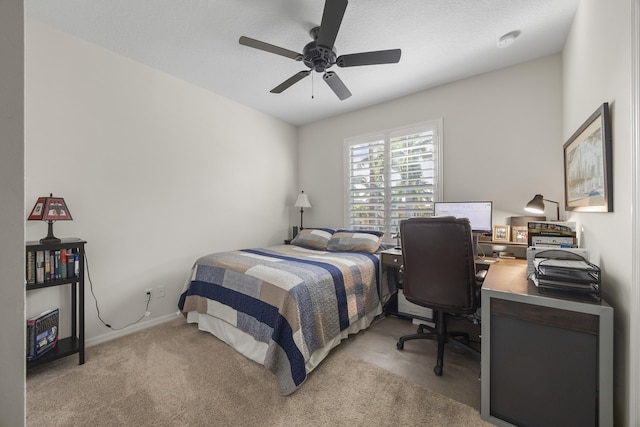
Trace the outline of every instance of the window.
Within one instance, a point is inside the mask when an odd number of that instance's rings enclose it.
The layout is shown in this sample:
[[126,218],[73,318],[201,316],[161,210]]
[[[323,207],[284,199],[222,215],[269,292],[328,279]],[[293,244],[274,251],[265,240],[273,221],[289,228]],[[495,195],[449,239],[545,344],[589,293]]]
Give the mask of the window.
[[433,212],[433,202],[442,199],[442,160],[441,119],[402,129],[398,129],[364,137],[349,138],[345,140],[345,149],[346,161],[345,224],[352,229],[381,231],[389,238],[399,231],[399,224],[401,220],[413,217],[431,216]]

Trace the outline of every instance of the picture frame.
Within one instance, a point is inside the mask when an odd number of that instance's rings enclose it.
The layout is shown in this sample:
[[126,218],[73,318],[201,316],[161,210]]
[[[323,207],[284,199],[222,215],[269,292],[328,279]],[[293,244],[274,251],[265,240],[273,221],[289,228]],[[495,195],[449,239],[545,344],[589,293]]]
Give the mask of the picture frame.
[[494,225],[493,227],[493,231],[492,240],[495,241],[500,241],[509,242],[510,240],[510,226],[508,225]]
[[528,227],[526,226],[511,226],[511,238],[513,242],[520,243],[527,243],[528,241]]
[[563,146],[564,162],[565,210],[570,211],[599,212],[613,212],[612,157],[611,124],[608,103],[603,103],[580,127]]

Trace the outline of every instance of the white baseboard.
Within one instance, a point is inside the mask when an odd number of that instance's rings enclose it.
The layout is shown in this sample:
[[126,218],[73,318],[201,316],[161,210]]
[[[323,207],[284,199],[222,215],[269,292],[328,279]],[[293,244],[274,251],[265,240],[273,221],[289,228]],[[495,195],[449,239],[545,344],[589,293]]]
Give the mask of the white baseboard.
[[138,323],[121,330],[109,332],[93,338],[85,340],[85,347],[90,347],[99,344],[146,329],[172,320],[180,316],[182,316],[180,312],[175,312],[151,320]]

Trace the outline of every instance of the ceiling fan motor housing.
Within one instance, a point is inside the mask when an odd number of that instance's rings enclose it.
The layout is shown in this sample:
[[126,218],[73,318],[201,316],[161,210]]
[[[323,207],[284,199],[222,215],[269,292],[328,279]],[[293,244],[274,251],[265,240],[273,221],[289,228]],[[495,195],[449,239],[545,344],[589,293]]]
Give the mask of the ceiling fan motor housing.
[[332,66],[336,61],[336,54],[335,50],[332,50],[323,46],[318,46],[315,40],[305,46],[303,50],[303,62],[311,69],[321,73]]

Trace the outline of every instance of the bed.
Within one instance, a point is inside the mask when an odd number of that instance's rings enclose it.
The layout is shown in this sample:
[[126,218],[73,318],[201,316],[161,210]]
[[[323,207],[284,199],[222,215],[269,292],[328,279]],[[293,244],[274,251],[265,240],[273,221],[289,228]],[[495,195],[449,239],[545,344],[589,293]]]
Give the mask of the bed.
[[382,310],[379,298],[379,258],[376,253],[381,243],[381,233],[348,230],[305,229],[298,234],[291,244],[210,254],[200,257],[195,263],[177,305],[189,323],[197,323],[200,329],[211,333],[250,359],[263,365],[276,375],[280,395],[290,395],[302,385],[311,371],[347,336],[367,328]]

